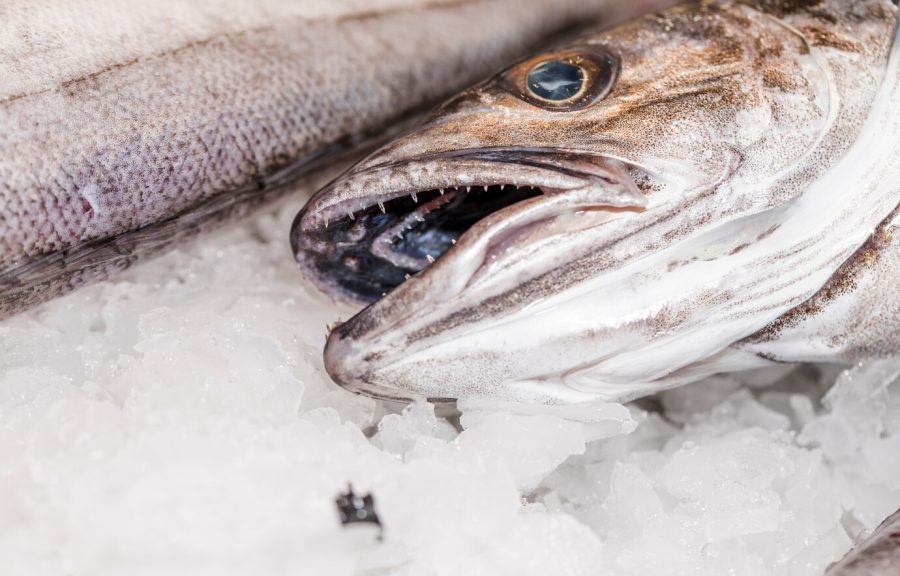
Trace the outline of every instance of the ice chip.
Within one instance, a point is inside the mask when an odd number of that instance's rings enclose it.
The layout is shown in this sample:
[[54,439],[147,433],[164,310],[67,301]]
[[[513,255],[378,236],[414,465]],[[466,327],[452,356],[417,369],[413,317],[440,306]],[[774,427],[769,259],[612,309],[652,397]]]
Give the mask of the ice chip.
[[463,415],[464,430],[456,440],[457,447],[465,453],[481,453],[508,469],[521,490],[530,490],[569,456],[582,453],[585,447],[587,428],[584,424],[550,415],[524,415],[500,412],[479,416],[473,423]]

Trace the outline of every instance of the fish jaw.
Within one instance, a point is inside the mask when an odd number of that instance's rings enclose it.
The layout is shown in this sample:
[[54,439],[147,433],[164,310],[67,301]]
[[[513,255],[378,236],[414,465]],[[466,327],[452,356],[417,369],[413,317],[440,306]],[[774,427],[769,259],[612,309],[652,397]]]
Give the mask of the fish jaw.
[[[537,195],[515,203],[481,219],[436,260],[350,320],[337,326],[330,334],[324,354],[326,368],[334,380],[349,390],[386,399],[401,400],[424,398],[439,402],[459,398],[468,378],[481,389],[496,392],[517,372],[507,363],[513,348],[505,345],[500,353],[490,354],[491,342],[498,343],[494,315],[453,319],[462,309],[475,310],[488,294],[516,289],[525,278],[551,269],[560,262],[555,250],[540,250],[564,242],[564,238],[620,218],[627,218],[646,210],[647,199],[632,180],[625,162],[607,157],[568,162],[566,173],[560,172],[562,163],[558,154],[539,167],[541,151],[474,150],[456,156],[449,165],[444,158],[442,178],[452,174],[452,182],[469,181],[484,183],[515,181],[515,187],[540,191]],[[322,220],[335,211],[348,209],[344,203],[318,203],[314,200],[295,225],[298,260],[315,279],[323,270],[315,270],[302,245],[311,227],[324,225]],[[592,396],[561,386],[556,393],[547,395],[544,383],[540,401],[555,399],[572,402]],[[376,178],[383,190],[374,196],[387,202],[398,191],[395,179]],[[443,346],[448,334],[434,328],[450,322],[466,335],[453,338],[454,346]],[[414,171],[417,175],[432,172],[423,166],[404,164],[400,172]],[[348,196],[342,180],[332,185],[337,195]],[[351,182],[372,183],[355,172],[350,175]],[[519,390],[504,395],[535,401]],[[539,375],[532,371],[520,374],[516,382]],[[441,179],[427,183],[457,190]],[[320,282],[327,290],[336,288],[322,275]],[[408,194],[402,185],[406,178],[400,178],[399,193]],[[494,193],[502,195],[501,185],[493,185]],[[573,359],[561,358],[565,366]]]
[[[326,369],[336,382],[351,391],[385,399],[404,400],[427,398],[440,403],[464,396],[498,396],[534,403],[568,403],[623,396],[621,381],[610,382],[611,392],[573,385],[578,369],[599,337],[595,319],[584,317],[575,306],[560,306],[551,314],[533,314],[544,300],[561,297],[579,283],[548,285],[540,278],[568,267],[584,267],[579,258],[621,234],[626,220],[636,229],[656,218],[652,211],[671,208],[672,198],[688,198],[714,186],[730,173],[729,162],[701,174],[694,166],[679,165],[681,172],[660,160],[661,170],[602,155],[578,155],[534,149],[474,149],[395,162],[379,153],[320,192],[296,219],[291,239],[299,264],[321,288],[341,298],[358,301],[374,295],[375,303],[331,332],[324,353]],[[336,282],[334,271],[342,266],[341,239],[329,238],[340,216],[344,226],[364,226],[367,217],[385,217],[377,206],[416,193],[426,210],[428,188],[446,187],[444,196],[434,196],[435,202],[468,186],[487,187],[486,195],[503,195],[502,183],[539,192],[487,215],[465,231],[445,253],[436,255],[435,261],[381,295]],[[652,202],[633,179],[637,176],[657,181]],[[608,318],[617,313],[619,297],[609,300]],[[628,347],[630,338],[624,333],[615,346]],[[349,269],[346,277],[358,279],[358,270]]]

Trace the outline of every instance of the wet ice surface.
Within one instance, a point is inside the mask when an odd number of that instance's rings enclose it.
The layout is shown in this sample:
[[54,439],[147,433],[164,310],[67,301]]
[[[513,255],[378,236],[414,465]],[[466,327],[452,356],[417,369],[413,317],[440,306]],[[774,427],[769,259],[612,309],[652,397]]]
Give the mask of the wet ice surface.
[[[284,238],[297,203],[293,201],[276,216],[264,216],[135,269],[110,283],[92,287],[0,325],[0,574],[65,574],[541,574],[815,575],[845,552],[859,533],[872,528],[900,504],[900,383],[889,386],[891,366],[871,366],[841,375],[837,369],[805,367],[786,375],[772,373],[716,378],[656,398],[658,412],[607,405],[599,422],[584,424],[549,415],[516,415],[470,407],[461,415],[462,433],[422,403],[392,415],[376,402],[345,393],[329,383],[319,361],[327,323],[339,312],[299,279]],[[351,481],[357,492],[372,492],[385,532],[380,544],[373,528],[341,529],[333,500]]]

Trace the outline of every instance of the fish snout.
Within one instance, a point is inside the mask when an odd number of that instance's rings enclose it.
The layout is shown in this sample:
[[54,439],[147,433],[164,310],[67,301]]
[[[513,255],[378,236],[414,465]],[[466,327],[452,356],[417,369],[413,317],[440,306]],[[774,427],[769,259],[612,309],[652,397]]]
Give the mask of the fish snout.
[[405,383],[394,378],[385,377],[384,370],[390,368],[392,362],[403,356],[404,345],[395,342],[380,343],[378,336],[365,332],[363,325],[367,320],[366,316],[359,314],[332,329],[327,339],[323,356],[326,371],[334,382],[349,392],[379,399],[404,403],[419,399],[425,399],[426,395],[415,392],[415,382]]
[[[346,330],[341,331],[341,326],[337,326],[330,332],[325,345],[323,357],[326,371],[334,382],[349,391],[357,393],[363,388],[365,383],[361,379],[362,374],[361,367],[361,356],[359,347],[355,345],[352,339],[346,337]],[[356,317],[348,322],[353,323]]]

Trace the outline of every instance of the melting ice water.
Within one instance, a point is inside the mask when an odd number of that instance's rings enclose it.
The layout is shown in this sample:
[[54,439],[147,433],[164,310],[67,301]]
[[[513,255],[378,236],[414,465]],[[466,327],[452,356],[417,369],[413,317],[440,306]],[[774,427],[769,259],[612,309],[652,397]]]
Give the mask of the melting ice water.
[[[586,425],[550,416],[464,410],[461,434],[422,403],[392,415],[374,401],[350,395],[330,385],[320,363],[325,325],[340,313],[299,279],[284,236],[297,206],[292,205],[152,262],[117,278],[0,324],[0,572],[4,574],[506,574],[747,574],[818,574],[852,545],[852,539],[900,506],[900,384],[889,386],[884,367],[869,367],[841,375],[837,369],[804,367],[789,373],[720,377],[667,393],[655,400],[663,414],[608,405],[601,422]],[[381,545],[368,533],[340,528],[333,501],[350,480],[359,492],[373,492],[385,532]]]

